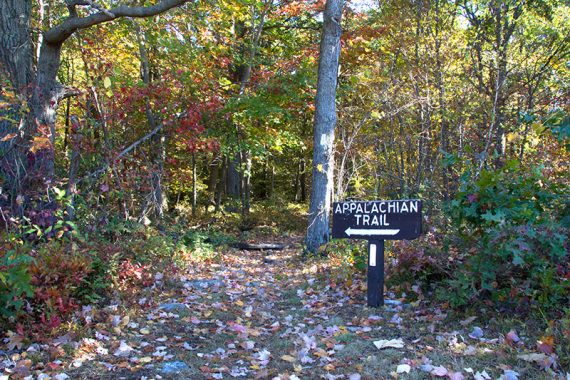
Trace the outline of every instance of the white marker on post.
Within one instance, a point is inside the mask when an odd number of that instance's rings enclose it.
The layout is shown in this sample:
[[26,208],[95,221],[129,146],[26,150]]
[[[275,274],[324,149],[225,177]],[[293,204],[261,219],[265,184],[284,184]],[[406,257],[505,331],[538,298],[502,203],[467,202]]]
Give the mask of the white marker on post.
[[370,244],[370,255],[369,264],[371,267],[375,267],[376,265],[376,244]]

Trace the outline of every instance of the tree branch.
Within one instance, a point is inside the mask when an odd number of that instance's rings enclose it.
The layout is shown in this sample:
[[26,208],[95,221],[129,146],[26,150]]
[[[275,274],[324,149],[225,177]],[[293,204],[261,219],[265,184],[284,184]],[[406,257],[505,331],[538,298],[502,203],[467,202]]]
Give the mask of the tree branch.
[[79,180],[78,179],[77,183],[81,182],[90,178],[96,178],[102,174],[108,169],[138,146],[149,139],[157,133],[163,128],[163,124],[160,124],[150,132],[138,140],[134,142],[114,157],[112,161],[107,163],[103,166],[95,171],[88,174]]
[[[60,24],[45,32],[44,37],[45,42],[53,44],[63,43],[68,38],[75,32],[80,29],[84,29],[89,27],[123,17],[132,17],[141,18],[153,16],[159,14],[190,1],[191,0],[163,0],[154,5],[146,7],[137,7],[121,6],[108,10],[104,10],[94,14],[84,17],[75,17],[69,18]],[[72,5],[92,5],[93,1],[74,1]]]

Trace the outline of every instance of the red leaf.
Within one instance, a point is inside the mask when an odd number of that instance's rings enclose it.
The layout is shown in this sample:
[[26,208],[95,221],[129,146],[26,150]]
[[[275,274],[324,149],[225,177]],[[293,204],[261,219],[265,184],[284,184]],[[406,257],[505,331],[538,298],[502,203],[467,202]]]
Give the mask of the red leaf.
[[517,334],[514,330],[512,330],[506,335],[505,340],[505,341],[508,345],[513,346],[514,346],[521,341]]

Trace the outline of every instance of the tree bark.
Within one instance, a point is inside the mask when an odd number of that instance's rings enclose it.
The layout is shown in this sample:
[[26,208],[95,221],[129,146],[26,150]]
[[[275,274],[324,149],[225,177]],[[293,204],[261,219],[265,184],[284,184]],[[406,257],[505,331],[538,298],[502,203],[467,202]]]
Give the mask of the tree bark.
[[[157,133],[152,136],[150,140],[150,157],[152,170],[151,175],[151,202],[155,217],[159,221],[163,219],[165,206],[164,197],[164,193],[162,187],[162,180],[165,155],[166,155],[163,129],[160,129]],[[135,26],[138,36],[141,76],[146,86],[151,85],[150,66],[147,49],[145,45],[145,37],[140,27],[136,23]],[[155,130],[158,124],[151,106],[150,100],[147,95],[145,102],[145,112],[147,117],[147,121],[151,130]]]
[[192,151],[192,216],[194,217],[196,216],[197,202],[197,172],[196,153]]
[[315,111],[313,145],[313,179],[306,242],[307,252],[316,252],[320,246],[328,242],[330,234],[329,226],[331,199],[333,185],[333,159],[334,132],[337,119],[335,103],[340,51],[341,23],[343,0],[327,0],[323,18],[323,27],[320,48],[318,74],[317,93],[315,101]]
[[241,192],[240,191],[240,176],[238,166],[239,168],[239,163],[237,159],[233,158],[233,159],[228,158],[227,181],[227,194],[233,199],[240,199]]
[[307,198],[306,193],[307,193],[306,188],[306,182],[307,184],[306,177],[307,177],[306,172],[306,159],[302,156],[300,163],[300,192],[301,190],[300,199],[301,203],[305,203]]
[[440,140],[441,162],[441,173],[443,189],[442,194],[445,201],[449,200],[450,189],[449,188],[449,183],[450,169],[443,161],[446,154],[450,154],[449,148],[448,124],[446,115],[444,75],[442,57],[441,51],[442,43],[441,29],[442,31],[441,18],[441,0],[435,0],[435,43],[436,65],[438,97],[440,121]]

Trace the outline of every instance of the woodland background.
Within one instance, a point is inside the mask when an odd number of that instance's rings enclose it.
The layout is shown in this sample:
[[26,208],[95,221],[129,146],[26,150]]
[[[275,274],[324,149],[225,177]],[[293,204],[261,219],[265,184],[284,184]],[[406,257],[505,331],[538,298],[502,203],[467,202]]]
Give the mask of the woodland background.
[[[251,239],[251,231],[259,228],[275,236],[304,234],[313,171],[322,169],[312,164],[313,128],[323,1],[234,0],[183,2],[169,11],[144,18],[123,18],[75,30],[59,42],[49,32],[76,14],[84,18],[121,5],[150,6],[155,1],[74,1],[40,0],[31,2],[24,44],[10,45],[19,2],[9,1],[2,4],[2,69],[0,73],[0,208],[3,240],[0,253],[0,313],[6,326],[19,326],[19,333],[41,335],[45,325],[57,330],[83,305],[101,302],[128,284],[144,284],[157,268],[180,268],[195,260],[216,260],[229,242]],[[543,314],[568,354],[570,274],[568,232],[570,220],[569,193],[570,8],[567,2],[552,0],[390,0],[368,4],[348,2],[343,10],[340,66],[338,74],[333,200],[421,198],[424,202],[425,234],[418,241],[393,243],[387,252],[389,283],[404,290],[417,283],[437,299],[458,311],[476,302],[528,316]],[[332,241],[318,252],[339,260],[339,276],[350,277],[365,270],[364,251],[359,243]],[[60,67],[55,69],[59,94],[39,105],[40,49],[55,42],[60,43]],[[20,47],[30,58],[29,72],[18,76],[28,65],[16,60]]]

